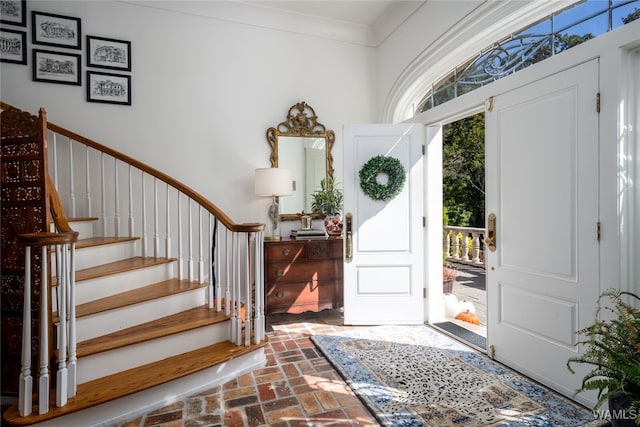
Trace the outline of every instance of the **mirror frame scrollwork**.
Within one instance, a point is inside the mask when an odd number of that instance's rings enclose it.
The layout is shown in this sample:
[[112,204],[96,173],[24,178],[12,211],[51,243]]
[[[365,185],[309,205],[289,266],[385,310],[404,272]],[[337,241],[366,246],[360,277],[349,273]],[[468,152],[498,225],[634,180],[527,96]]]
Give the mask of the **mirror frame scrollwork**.
[[[285,137],[312,137],[325,139],[326,169],[326,179],[333,178],[334,171],[332,151],[335,141],[335,134],[333,130],[328,129],[317,120],[317,116],[313,108],[303,101],[293,105],[288,111],[286,121],[280,123],[275,127],[268,128],[266,134],[267,141],[271,148],[271,153],[270,157],[271,167],[278,167],[278,138],[282,136]],[[280,215],[280,220],[299,220],[302,213],[285,213]],[[320,218],[321,214],[310,214],[315,218]]]

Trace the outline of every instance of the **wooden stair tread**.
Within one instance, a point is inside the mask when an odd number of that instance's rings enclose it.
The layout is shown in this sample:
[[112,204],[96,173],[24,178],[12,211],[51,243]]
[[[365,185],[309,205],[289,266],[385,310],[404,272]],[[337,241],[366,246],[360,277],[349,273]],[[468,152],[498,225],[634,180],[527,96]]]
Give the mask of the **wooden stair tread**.
[[[207,284],[186,280],[181,280],[176,278],[172,278],[164,281],[103,298],[95,300],[82,304],[76,305],[76,317],[78,318],[114,309],[149,301],[163,297],[201,288],[207,286]],[[56,321],[57,313],[54,313],[54,321]]]
[[76,249],[99,246],[104,245],[127,242],[139,240],[141,239],[138,237],[91,237],[89,238],[83,238],[78,240],[76,244]]
[[78,358],[101,352],[118,348],[181,332],[226,321],[230,318],[223,312],[217,312],[204,305],[195,308],[148,322],[140,324],[81,342],[77,346],[77,352]]
[[67,218],[67,221],[70,222],[79,222],[96,221],[100,218],[97,217],[77,217],[73,218]]
[[136,257],[130,258],[105,264],[76,271],[76,282],[95,278],[128,271],[159,265],[169,263],[176,260],[172,258]]
[[[141,239],[138,237],[92,237],[88,238],[78,239],[76,243],[76,249],[80,249],[84,248],[93,247],[112,244],[129,242],[139,240]],[[52,252],[55,252],[56,247],[52,247]]]
[[[225,362],[256,350],[266,345],[266,338],[262,343],[249,346],[237,346],[229,342],[222,342],[135,368],[78,385],[76,397],[70,398],[67,405],[63,407],[55,407],[55,391],[51,397],[50,411],[46,414],[20,417],[16,403],[4,412],[3,419],[10,425],[29,425],[48,420],[75,412],[150,388],[194,373]],[[34,400],[34,413],[37,413],[37,400]]]

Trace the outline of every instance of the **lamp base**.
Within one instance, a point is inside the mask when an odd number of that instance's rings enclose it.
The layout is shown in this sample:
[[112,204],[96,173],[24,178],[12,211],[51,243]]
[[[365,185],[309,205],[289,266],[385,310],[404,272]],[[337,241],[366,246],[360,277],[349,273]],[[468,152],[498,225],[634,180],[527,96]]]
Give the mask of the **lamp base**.
[[281,236],[280,236],[274,235],[276,236],[266,236],[264,237],[264,241],[279,241],[281,240]]

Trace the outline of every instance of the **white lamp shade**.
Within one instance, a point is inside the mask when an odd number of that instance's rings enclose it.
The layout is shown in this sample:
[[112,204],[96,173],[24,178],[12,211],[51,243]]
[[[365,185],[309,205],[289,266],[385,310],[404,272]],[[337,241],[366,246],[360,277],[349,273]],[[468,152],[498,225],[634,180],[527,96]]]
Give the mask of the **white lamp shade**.
[[292,174],[290,170],[278,168],[263,168],[255,170],[255,176],[254,187],[255,195],[260,196],[288,196],[292,194]]

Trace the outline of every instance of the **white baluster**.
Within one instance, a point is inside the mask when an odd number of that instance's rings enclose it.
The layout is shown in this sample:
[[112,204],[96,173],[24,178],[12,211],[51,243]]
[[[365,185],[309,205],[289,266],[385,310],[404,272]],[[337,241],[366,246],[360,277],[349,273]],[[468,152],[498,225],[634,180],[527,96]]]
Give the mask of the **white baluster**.
[[237,276],[237,233],[232,233],[232,264],[231,299],[225,302],[229,307],[231,314],[231,341],[234,343],[239,345],[238,334],[238,318],[236,310],[236,304],[237,294],[236,290]]
[[32,405],[33,379],[31,373],[31,322],[31,295],[32,291],[31,272],[31,247],[26,245],[25,252],[25,273],[23,313],[23,324],[22,339],[21,372],[19,378],[19,412],[21,416],[26,416],[32,414]]
[[41,272],[40,293],[41,297],[40,306],[40,344],[39,351],[40,355],[39,378],[38,392],[39,400],[39,414],[46,414],[49,410],[49,389],[50,385],[49,372],[49,347],[48,324],[48,283],[47,279],[48,275],[47,266],[47,247],[43,244],[41,252]]
[[142,249],[142,256],[145,257],[147,256],[147,232],[146,217],[147,219],[146,196],[145,175],[143,171],[142,176],[142,183],[141,181],[142,189],[142,235],[141,239]]
[[[209,277],[207,291],[207,304],[210,309],[214,309],[214,285],[215,277],[213,265],[215,259],[214,246],[214,240],[212,220],[215,220],[210,213],[208,216],[208,235],[211,239],[209,249],[210,253],[209,258]],[[219,311],[218,307],[215,309]],[[218,300],[217,295],[215,294]],[[217,307],[217,301],[216,304]]]
[[85,178],[86,182],[86,196],[85,194],[86,207],[87,217],[91,217],[92,213],[91,192],[91,185],[90,174],[91,176],[90,160],[89,147],[85,145],[85,168],[86,174]]
[[203,235],[202,212],[202,207],[200,206],[198,210],[198,254],[198,283],[204,283],[204,259],[203,252],[204,254],[203,241]]
[[134,217],[133,196],[133,184],[132,171],[132,167],[133,166],[129,165],[128,182],[129,192],[128,196],[129,202],[128,217],[129,237],[133,237],[135,232],[134,229],[134,221],[135,221]]
[[480,233],[475,231],[471,233],[472,235],[472,257],[471,261],[476,264],[480,264]]
[[114,216],[114,220],[115,236],[120,238],[120,203],[119,190],[118,167],[118,160],[114,159]]
[[468,237],[468,233],[464,232],[460,232],[461,238],[461,260],[467,262],[465,261],[469,261],[469,250]]
[[194,281],[194,270],[193,247],[193,228],[192,205],[192,200],[188,198],[188,243],[188,277],[189,281]]
[[166,185],[166,225],[165,248],[165,257],[170,258],[171,256],[171,238],[170,215],[170,189],[169,185]]
[[450,230],[446,227],[443,232],[443,251],[444,253],[446,258],[449,258],[450,254]]
[[230,304],[231,298],[231,286],[233,262],[233,247],[232,243],[233,239],[232,238],[230,242],[229,236],[230,232],[225,226],[225,250],[224,254],[225,258],[225,262],[220,264],[225,266],[225,302],[226,300],[225,309],[225,313],[228,317],[231,312]]
[[107,207],[106,206],[106,180],[104,158],[105,157],[104,153],[101,153],[101,213],[101,220],[103,229],[102,236],[107,236],[107,216],[106,211]]
[[154,213],[154,222],[153,226],[154,234],[154,257],[157,258],[159,257],[159,249],[160,245],[159,236],[159,219],[158,193],[157,182],[158,182],[157,178],[154,178],[153,197],[154,207],[153,205]]
[[53,178],[54,184],[56,188],[59,188],[58,181],[58,171],[57,150],[57,134],[53,133],[52,143],[53,143],[52,149],[53,161]]
[[76,395],[77,389],[77,350],[76,319],[76,305],[75,282],[75,242],[71,242],[69,255],[70,259],[69,264],[69,345],[68,382],[68,397],[72,397]]
[[73,153],[73,141],[70,139],[68,140],[69,144],[69,182],[71,210],[71,217],[74,218],[76,217],[76,207],[75,192],[74,173],[74,169],[73,164],[74,166]]
[[61,251],[60,262],[60,268],[58,271],[58,305],[59,325],[58,329],[59,333],[58,340],[58,367],[56,379],[56,406],[61,407],[67,404],[68,390],[68,376],[66,360],[67,358],[67,300],[68,278],[67,253],[68,249],[66,245],[56,245],[56,254]]
[[180,193],[178,193],[178,220],[177,224],[178,228],[178,277],[181,281],[184,277],[183,264],[184,263],[183,258],[183,229],[181,201]]
[[254,262],[255,270],[255,308],[255,319],[254,326],[255,330],[254,337],[254,343],[257,344],[261,342],[264,338],[265,330],[264,299],[264,267],[263,262],[264,258],[263,251],[263,231],[255,232]]
[[251,289],[252,285],[252,275],[250,269],[251,266],[249,262],[251,258],[251,233],[245,233],[247,237],[246,240],[246,245],[244,261],[245,265],[244,271],[245,273],[245,286],[246,290],[245,305],[245,322],[244,331],[245,337],[244,342],[245,346],[249,346],[251,343],[251,335],[252,327],[251,318],[252,306],[251,302],[253,293]]
[[453,229],[452,236],[452,258],[456,260],[460,260],[459,247],[459,232],[457,229]]

